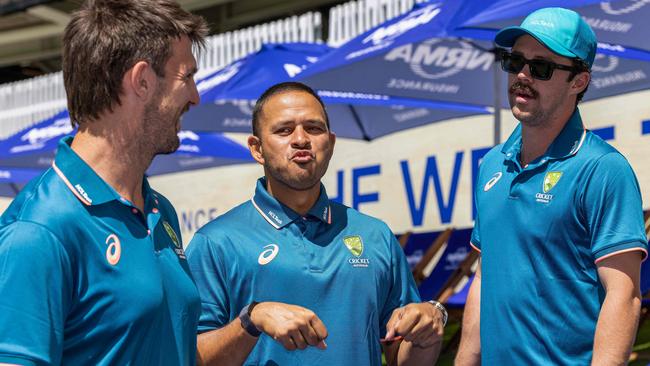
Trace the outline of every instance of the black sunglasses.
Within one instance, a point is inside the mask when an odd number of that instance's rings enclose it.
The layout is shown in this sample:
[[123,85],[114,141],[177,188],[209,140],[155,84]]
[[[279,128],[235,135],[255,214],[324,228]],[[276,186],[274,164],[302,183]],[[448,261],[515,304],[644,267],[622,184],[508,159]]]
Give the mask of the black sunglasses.
[[530,72],[532,77],[539,80],[550,80],[555,69],[570,71],[574,73],[578,72],[576,65],[570,66],[557,64],[551,61],[538,59],[531,60],[527,59],[521,55],[503,51],[500,55],[501,68],[508,73],[517,74],[522,70],[525,65],[529,65]]

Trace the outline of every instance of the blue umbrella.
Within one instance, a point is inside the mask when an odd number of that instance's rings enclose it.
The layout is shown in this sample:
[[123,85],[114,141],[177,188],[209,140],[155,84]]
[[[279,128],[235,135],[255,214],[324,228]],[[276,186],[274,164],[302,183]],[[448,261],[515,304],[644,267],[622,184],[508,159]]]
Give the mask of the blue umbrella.
[[[482,105],[492,105],[494,100],[494,73],[492,69],[494,58],[492,41],[497,30],[504,26],[520,23],[520,18],[508,19],[507,15],[515,13],[524,16],[537,7],[563,3],[556,0],[530,0],[519,2],[501,0],[493,1],[466,0],[453,2],[427,2],[416,5],[409,13],[380,25],[357,37],[321,59],[302,73],[300,77],[318,89],[327,90],[341,90],[389,95],[407,98],[415,98]],[[650,88],[650,58],[642,59],[638,51],[635,58],[620,58],[610,55],[618,46],[611,44],[607,47],[611,52],[598,54],[593,73],[594,83],[585,96],[585,101]],[[462,28],[467,24],[486,19],[491,19],[500,15],[508,20],[488,24],[495,27],[491,31]],[[570,4],[599,4],[585,9],[599,8],[601,1],[579,0]],[[508,107],[505,89],[501,88],[501,107]],[[487,15],[464,20],[469,14],[479,13],[485,7]],[[650,31],[650,26],[645,26],[648,31],[640,32],[634,36],[646,38]],[[471,40],[459,39],[460,36],[474,38]],[[650,11],[650,5],[640,9]],[[616,55],[627,55],[623,51]]]
[[[50,167],[54,158],[58,142],[62,137],[75,134],[76,130],[71,127],[67,111],[62,111],[54,116],[23,130],[0,142],[0,196],[12,196],[28,181]],[[156,156],[147,172],[148,175],[155,175],[234,164],[254,162],[247,148],[218,133],[203,133],[184,130],[179,133],[181,144],[178,150],[172,154]]]
[[[183,127],[198,131],[239,132],[250,132],[252,109],[256,99],[269,87],[282,81],[301,80],[301,71],[332,51],[330,47],[319,44],[293,43],[289,44],[265,44],[260,51],[235,62],[196,83],[202,98],[201,104],[186,114],[183,120]],[[406,98],[375,93],[358,93],[343,89],[318,91],[326,105],[332,129],[338,136],[343,137],[369,140],[404,129],[442,120],[490,112],[487,108],[479,106],[469,106],[456,103],[443,103],[414,97]]]
[[[380,25],[351,40],[344,45],[323,57],[300,74],[300,79],[322,91],[342,91],[386,95],[402,98],[416,98],[442,102],[460,103],[474,105],[492,105],[508,108],[506,89],[499,82],[503,71],[495,70],[493,34],[483,29],[479,30],[462,28],[472,14],[480,14],[483,8],[492,9],[519,9],[520,3],[553,4],[562,3],[556,0],[530,0],[519,2],[500,0],[484,1],[466,0],[464,1],[428,2],[417,4],[410,12]],[[650,60],[639,56],[643,52],[629,53],[619,52],[615,54],[631,56],[627,58],[615,56],[613,50],[623,47],[612,44],[608,44],[609,53],[598,53],[592,76],[593,81],[584,99],[589,100],[650,88]],[[581,0],[575,3],[594,4],[601,1]],[[529,8],[516,11],[523,16]],[[497,126],[499,113],[495,113],[495,121]],[[507,25],[518,24],[518,18]],[[501,11],[495,11],[490,15],[497,16]],[[460,39],[460,36],[474,39]],[[499,27],[507,24],[498,23]]]
[[519,24],[530,13],[541,8],[551,6],[561,6],[575,10],[591,25],[599,41],[598,52],[593,68],[592,83],[589,90],[585,96],[585,100],[589,100],[646,89],[650,87],[650,38],[646,35],[650,34],[650,1],[644,0],[640,1],[620,0],[609,1],[575,0],[570,2],[554,0],[528,0],[515,3],[511,1],[499,0],[485,7],[457,25],[454,33],[459,36],[480,39],[492,40],[500,28]]
[[19,168],[5,167],[0,167],[0,196],[5,197],[14,197],[24,186],[29,181],[42,173],[42,169]]
[[648,55],[650,51],[650,38],[646,37],[650,29],[650,25],[647,21],[650,17],[650,1],[644,0],[615,0],[611,1],[591,0],[574,0],[570,2],[563,0],[524,0],[515,2],[507,0],[498,0],[487,4],[480,8],[473,8],[471,15],[466,9],[464,19],[456,25],[458,34],[472,38],[492,40],[499,29],[508,26],[518,24],[531,12],[544,7],[558,6],[572,9],[579,13],[592,27],[599,42],[599,52],[630,58],[637,58],[649,60]]

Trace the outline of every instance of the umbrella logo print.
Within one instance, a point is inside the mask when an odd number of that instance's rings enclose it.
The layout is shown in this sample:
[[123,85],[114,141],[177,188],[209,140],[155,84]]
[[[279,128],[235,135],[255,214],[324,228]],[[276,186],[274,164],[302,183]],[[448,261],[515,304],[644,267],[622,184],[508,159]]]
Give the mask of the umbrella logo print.
[[640,9],[646,5],[650,4],[650,0],[631,0],[628,6],[618,9],[614,9],[609,1],[601,3],[601,9],[606,13],[612,15],[623,15],[632,13]]
[[[473,49],[471,45],[465,42],[457,42],[460,47],[456,48],[439,47],[432,50],[429,56],[434,55],[430,58],[435,58],[436,53],[446,55],[438,60],[442,60],[434,64],[447,69],[441,72],[435,73],[429,73],[422,66],[427,63],[427,56],[419,58],[413,57],[410,64],[412,71],[422,77],[428,79],[438,79],[450,77],[460,72],[464,69],[472,69],[472,64],[483,65],[483,69],[488,70],[494,59],[492,54]],[[440,42],[440,40],[431,39],[422,43],[419,47],[427,46],[431,47]]]
[[400,60],[408,64],[413,73],[425,79],[433,80],[447,78],[457,74],[464,70],[475,70],[480,68],[484,71],[489,70],[494,61],[494,54],[480,50],[475,48],[467,42],[435,39],[429,39],[418,44],[407,44],[403,46],[397,47],[388,53],[385,57],[385,61],[395,61]]
[[614,71],[618,67],[619,63],[619,59],[614,56],[609,56],[601,54],[597,54],[592,69],[593,72],[601,72],[605,73]]
[[441,11],[440,4],[433,4],[423,8],[418,11],[414,12],[409,16],[395,23],[388,26],[379,28],[365,38],[362,42],[364,44],[370,42],[374,45],[386,44],[403,34],[421,25],[427,24],[435,18]]

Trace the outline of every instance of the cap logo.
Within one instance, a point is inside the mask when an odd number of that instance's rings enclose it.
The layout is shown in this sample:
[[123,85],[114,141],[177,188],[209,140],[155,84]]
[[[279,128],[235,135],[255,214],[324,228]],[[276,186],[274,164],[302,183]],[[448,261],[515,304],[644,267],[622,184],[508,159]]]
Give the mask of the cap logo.
[[549,21],[548,21],[541,19],[535,19],[530,22],[531,25],[538,25],[544,27],[550,28],[554,28],[555,26],[555,24]]

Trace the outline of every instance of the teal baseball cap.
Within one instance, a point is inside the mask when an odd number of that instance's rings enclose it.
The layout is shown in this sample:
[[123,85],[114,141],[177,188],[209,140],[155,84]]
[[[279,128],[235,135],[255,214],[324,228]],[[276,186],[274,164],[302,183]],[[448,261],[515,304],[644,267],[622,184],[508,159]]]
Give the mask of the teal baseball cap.
[[537,10],[526,17],[520,25],[505,28],[499,31],[494,39],[497,46],[511,48],[520,36],[527,34],[533,37],[553,52],[559,55],[570,58],[578,58],[585,62],[590,69],[594,61],[597,47],[596,36],[591,28],[582,18],[579,14],[571,10],[557,7],[550,7]]

